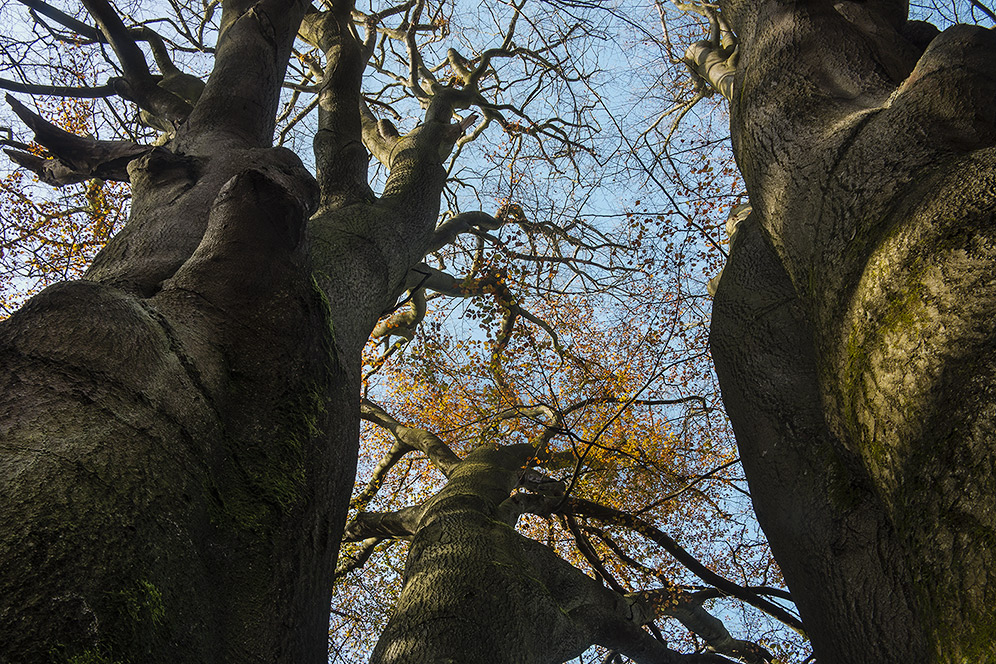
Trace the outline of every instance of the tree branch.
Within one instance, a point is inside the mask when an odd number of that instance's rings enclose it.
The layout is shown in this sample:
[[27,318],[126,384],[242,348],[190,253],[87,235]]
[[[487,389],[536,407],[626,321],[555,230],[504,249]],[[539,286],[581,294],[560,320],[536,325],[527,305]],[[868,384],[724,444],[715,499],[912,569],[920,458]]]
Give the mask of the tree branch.
[[121,63],[125,75],[123,79],[115,79],[116,89],[122,95],[138,104],[141,108],[170,123],[175,124],[186,119],[192,108],[190,104],[178,96],[159,86],[150,71],[143,52],[138,46],[135,37],[122,21],[112,6],[104,0],[81,0],[97,23],[99,28]]
[[740,585],[710,570],[682,547],[672,538],[651,524],[633,515],[602,505],[578,498],[567,498],[564,507],[567,512],[630,528],[658,544],[690,571],[707,583],[769,614],[804,635],[805,629],[801,621],[783,608],[761,597]]
[[409,452],[416,449],[401,440],[396,440],[395,444],[381,459],[371,473],[371,477],[364,489],[350,501],[349,509],[353,510],[364,508],[373,498],[379,490],[388,472]]
[[21,83],[7,79],[0,78],[0,89],[29,94],[75,98],[100,98],[107,97],[117,94],[112,81],[98,87],[80,86],[64,86]]
[[127,141],[103,141],[76,136],[46,121],[8,94],[5,99],[14,112],[35,133],[35,140],[53,155],[55,159],[47,159],[30,153],[12,150],[5,150],[9,157],[20,165],[36,173],[41,180],[54,186],[60,186],[94,178],[119,181],[128,181],[127,165],[134,159],[154,149],[150,146],[145,146]]
[[352,3],[340,1],[332,4],[332,10],[305,14],[299,33],[305,41],[317,47],[325,56],[326,64],[319,86],[318,130],[314,139],[314,148],[322,194],[322,208],[338,208],[358,202],[368,202],[374,198],[368,182],[368,156],[363,144],[363,103],[361,93],[362,74],[366,66],[366,55],[353,31],[350,10]]
[[390,346],[390,336],[397,336],[409,341],[414,337],[416,329],[425,316],[427,304],[423,287],[419,285],[409,291],[409,295],[401,304],[397,305],[391,315],[378,322],[371,334],[372,339],[385,338],[385,345]]
[[80,21],[56,8],[40,0],[17,0],[22,4],[28,7],[35,12],[44,16],[75,32],[86,39],[96,42],[105,42],[107,41],[103,34],[97,29]]
[[445,221],[437,227],[428,253],[436,251],[453,242],[457,236],[475,229],[496,230],[505,225],[509,220],[508,215],[504,216],[499,213],[497,218],[482,211],[470,211],[455,215]]
[[703,639],[712,650],[751,664],[770,664],[774,658],[768,650],[753,642],[733,638],[721,620],[706,611],[702,605],[703,598],[699,598],[672,584],[665,588],[635,593],[631,596],[638,597],[654,608],[658,614],[674,618],[691,631]]
[[[280,96],[293,43],[307,4],[301,0],[259,0],[250,4],[239,0],[224,0],[221,31],[218,39],[214,67],[205,87],[187,121],[189,135],[205,140],[209,146],[221,136],[247,147],[271,147]],[[246,76],[246,63],[252,63],[253,76]]]
[[361,417],[366,420],[388,430],[401,442],[426,454],[432,464],[442,472],[448,478],[454,467],[463,461],[445,443],[434,434],[426,430],[411,427],[401,424],[383,409],[368,399],[362,399],[361,404]]
[[346,525],[343,535],[343,541],[348,542],[364,540],[371,538],[399,538],[412,536],[415,532],[420,521],[426,509],[426,503],[403,508],[397,511],[380,513],[372,512],[360,512]]
[[362,541],[360,547],[351,555],[346,554],[342,555],[334,573],[333,577],[336,581],[348,573],[363,566],[373,553],[378,545],[385,540],[381,538],[373,537]]
[[973,6],[981,11],[992,21],[996,22],[996,14],[989,8],[979,0],[968,0]]

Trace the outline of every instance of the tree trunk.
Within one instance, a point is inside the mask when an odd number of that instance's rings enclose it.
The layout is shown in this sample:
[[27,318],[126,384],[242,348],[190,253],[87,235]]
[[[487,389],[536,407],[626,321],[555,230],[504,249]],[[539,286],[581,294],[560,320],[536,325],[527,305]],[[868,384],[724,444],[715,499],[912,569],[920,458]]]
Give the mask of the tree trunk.
[[713,351],[759,517],[811,634],[818,659],[834,662],[951,662],[996,660],[996,559],[996,478],[992,443],[996,410],[994,369],[996,159],[993,96],[996,91],[996,38],[990,31],[960,25],[938,34],[927,25],[907,22],[904,2],[791,2],[721,2],[741,45],[731,113],[734,149],[754,210],[739,232],[717,292],[712,331]]
[[213,72],[192,109],[156,89],[138,47],[104,1],[83,0],[121,60],[135,99],[176,133],[160,148],[74,138],[11,102],[55,159],[27,155],[24,163],[63,182],[100,172],[131,180],[133,197],[130,221],[95,260],[83,281],[56,285],[39,294],[0,327],[0,477],[0,660],[15,662],[325,662],[330,592],[357,457],[361,351],[379,317],[396,302],[412,269],[439,240],[434,234],[446,174],[442,164],[464,128],[451,121],[454,101],[440,94],[430,103],[424,123],[404,136],[379,137],[390,174],[379,199],[369,190],[359,87],[366,58],[351,23],[352,0],[333,0],[324,12],[310,12],[305,30],[326,55],[315,148],[318,182],[291,151],[270,147],[285,69],[307,5],[296,0],[225,0]]
[[[569,564],[547,546],[516,533],[514,524],[521,511],[509,494],[519,483],[536,450],[530,444],[496,448],[481,446],[455,467],[446,486],[415,513],[409,512],[413,536],[404,571],[404,587],[391,620],[379,640],[370,664],[487,662],[493,664],[558,664],[576,657],[596,643],[618,650],[641,664],[672,664],[684,660],[641,628],[642,624],[653,619],[655,611],[648,603],[617,594]],[[548,499],[562,505],[563,497]]]
[[[5,655],[12,662],[46,661],[91,653],[116,661],[317,661],[324,654],[329,585],[337,548],[336,527],[343,519],[356,443],[356,361],[332,347],[329,306],[314,285],[299,243],[308,206],[316,201],[309,175],[284,152],[262,151],[236,158],[242,169],[217,176],[214,156],[198,159],[205,173],[181,195],[166,187],[137,187],[131,227],[142,226],[145,212],[180,208],[189,220],[208,219],[207,230],[193,255],[149,297],[95,279],[56,285],[36,297],[0,327],[3,405],[3,493],[0,499],[2,629]],[[187,199],[201,193],[199,183],[228,180],[206,205]],[[136,180],[173,165],[149,161],[133,167]]]
[[[305,5],[288,0],[264,0],[251,6],[227,1],[214,71],[196,107],[166,147],[151,149],[128,166],[134,196],[128,226],[102,251],[83,281],[50,286],[0,326],[0,643],[3,662],[325,662],[331,580],[356,465],[360,351],[380,313],[393,301],[404,263],[383,264],[396,258],[395,238],[367,240],[350,225],[369,225],[365,210],[324,210],[308,225],[321,197],[314,178],[290,151],[270,148],[281,80]],[[404,251],[415,254],[428,245],[435,214],[429,208],[426,219],[395,215],[393,223],[408,224]],[[254,62],[253,76],[245,76],[246,61]]]

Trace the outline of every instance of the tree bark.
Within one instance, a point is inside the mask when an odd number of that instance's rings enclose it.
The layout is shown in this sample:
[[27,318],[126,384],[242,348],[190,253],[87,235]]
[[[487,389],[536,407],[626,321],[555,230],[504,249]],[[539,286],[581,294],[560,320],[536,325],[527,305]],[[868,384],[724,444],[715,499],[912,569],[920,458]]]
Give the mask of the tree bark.
[[641,628],[655,616],[653,607],[612,591],[560,558],[553,550],[514,531],[515,522],[520,512],[508,494],[519,484],[536,449],[528,444],[496,448],[481,446],[453,468],[447,485],[419,510],[404,573],[404,586],[393,616],[379,640],[370,664],[487,662],[495,664],[559,664],[575,657],[596,643],[619,651],[641,664],[675,664],[684,660]]
[[996,589],[994,475],[994,299],[996,136],[992,98],[996,90],[996,38],[989,30],[959,25],[942,32],[906,20],[906,4],[895,2],[721,2],[723,13],[740,40],[740,56],[730,115],[734,149],[754,211],[741,227],[716,296],[712,334],[714,355],[758,514],[810,632],[818,659],[835,662],[956,662],[996,660],[996,612],[991,597]]
[[[134,199],[128,224],[99,255],[83,280],[49,287],[0,326],[0,644],[0,660],[14,662],[325,662],[331,582],[355,470],[359,424],[360,351],[381,313],[395,302],[408,268],[422,260],[431,242],[445,175],[441,163],[460,128],[443,117],[401,139],[387,197],[374,201],[363,178],[364,192],[336,205],[319,191],[358,185],[359,177],[318,182],[288,150],[269,147],[284,69],[306,5],[294,0],[226,1],[214,72],[187,120],[178,120],[175,137],[162,148],[145,150],[127,167]],[[340,162],[360,144],[358,81],[330,78],[325,98],[346,99],[327,122],[342,122],[337,144],[325,143],[319,162]],[[331,54],[355,69],[358,47]],[[338,2],[335,16],[349,18],[349,3]]]

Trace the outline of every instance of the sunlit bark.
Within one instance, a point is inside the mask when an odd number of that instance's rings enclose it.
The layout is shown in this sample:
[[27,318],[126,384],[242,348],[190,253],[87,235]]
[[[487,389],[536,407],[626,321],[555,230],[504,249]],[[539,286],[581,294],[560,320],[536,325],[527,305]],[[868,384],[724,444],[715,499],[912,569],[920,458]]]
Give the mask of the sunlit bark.
[[991,661],[996,656],[993,607],[994,453],[993,279],[996,254],[993,232],[996,125],[990,100],[996,91],[993,32],[959,25],[940,33],[922,23],[908,22],[903,2],[729,2],[721,2],[722,13],[739,39],[739,59],[731,109],[734,148],[754,211],[741,228],[717,293],[713,324],[713,350],[759,516],[811,634],[818,658],[835,662],[940,662]]

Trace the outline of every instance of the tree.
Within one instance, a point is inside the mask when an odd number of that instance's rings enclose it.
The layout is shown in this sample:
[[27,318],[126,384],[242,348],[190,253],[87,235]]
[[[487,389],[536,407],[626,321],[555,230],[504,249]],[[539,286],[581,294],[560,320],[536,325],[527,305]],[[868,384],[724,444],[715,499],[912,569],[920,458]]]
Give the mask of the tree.
[[[0,282],[0,318],[6,318],[29,297],[54,282],[80,277],[96,253],[122,225],[127,212],[128,190],[123,183],[94,180],[61,188],[55,200],[48,185],[37,185],[24,170],[11,170],[0,183],[0,217],[4,222],[0,228],[0,271],[7,277]],[[91,100],[60,99],[52,117],[54,123],[76,133],[87,133],[92,130],[93,105]]]
[[[427,291],[494,295],[502,313],[498,349],[510,342],[518,317],[545,325],[509,296],[506,273],[494,266],[457,278],[422,261],[469,233],[476,240],[445,255],[477,258],[489,232],[514,224],[528,243],[563,242],[572,263],[599,247],[613,253],[620,245],[579,235],[584,225],[530,224],[510,201],[491,214],[455,210],[436,225],[452,164],[446,160],[490,124],[499,124],[519,162],[572,163],[587,149],[575,136],[591,132],[580,96],[572,118],[530,116],[528,105],[554,88],[583,78],[563,56],[579,26],[566,26],[532,49],[513,40],[521,2],[495,14],[503,30],[497,47],[465,57],[452,48],[430,65],[426,53],[450,25],[441,7],[413,1],[367,15],[338,0],[320,11],[282,0],[224,2],[217,24],[212,3],[199,10],[177,3],[169,22],[132,16],[101,0],[84,2],[88,15],[76,16],[38,0],[24,0],[39,40],[107,54],[108,81],[76,80],[74,70],[57,68],[52,81],[2,80],[11,91],[92,99],[119,97],[137,106],[137,123],[119,121],[113,141],[69,133],[11,97],[7,102],[35,135],[36,146],[8,139],[9,155],[49,184],[127,180],[132,196],[128,223],[96,256],[81,280],[53,285],[34,297],[0,327],[4,405],[0,559],[4,654],[16,661],[314,661],[324,657],[330,587],[356,461],[362,349],[368,337],[412,336]],[[534,607],[560,619],[553,640],[534,630],[531,656],[549,661],[598,641],[651,661],[673,661],[678,655],[639,627],[665,609],[679,614],[715,647],[761,660],[767,653],[732,636],[701,608],[709,593],[693,597],[682,587],[631,597],[603,587],[546,549],[493,523],[513,514],[492,504],[522,478],[539,492],[517,499],[537,511],[634,524],[676,551],[674,541],[630,515],[553,491],[556,504],[541,499],[556,482],[519,468],[545,449],[540,445],[477,449],[446,466],[454,480],[420,510],[438,524],[469,482],[488,504],[454,509],[473,526],[489,519],[492,542],[509,541],[506,564],[523,566],[516,579],[542,570],[555,591],[539,607],[520,600],[508,619],[521,627]],[[277,138],[290,141],[298,119],[317,106],[314,157],[317,179],[291,150],[272,146],[283,84],[290,68],[294,93],[314,94],[315,101],[283,125]],[[779,590],[745,588],[712,573],[711,582],[795,624],[799,621],[760,594]],[[405,623],[418,587],[408,594],[380,652],[400,652],[419,619]],[[397,108],[391,97],[414,99],[425,110],[421,122],[405,133],[385,116]],[[180,67],[184,48],[214,56],[206,84]],[[506,81],[495,64],[503,59],[525,64],[522,79]],[[367,172],[369,154],[382,164],[375,196]],[[415,535],[417,550],[436,526],[426,521]],[[527,93],[513,103],[504,101],[521,80]],[[380,94],[361,92],[367,69]],[[301,97],[294,94],[279,114],[286,120]],[[538,429],[556,434],[558,413]],[[364,416],[390,423],[369,403]],[[390,59],[397,52],[407,67],[399,74]],[[528,593],[544,597],[533,581]]]
[[[596,643],[640,661],[679,661],[689,631],[701,640],[697,647],[754,663],[771,659],[757,637],[782,647],[785,636],[760,629],[749,637],[706,604],[721,596],[753,608],[800,630],[801,624],[778,604],[787,598],[764,573],[767,560],[733,527],[737,520],[715,505],[722,492],[696,488],[736,464],[720,441],[709,441],[712,431],[692,432],[709,418],[705,399],[697,394],[675,399],[676,385],[658,374],[667,373],[676,355],[666,349],[668,335],[687,322],[674,299],[663,298],[657,311],[644,300],[640,317],[630,312],[610,326],[607,311],[592,315],[597,294],[559,295],[553,310],[528,302],[562,339],[582,339],[565,349],[524,329],[510,338],[476,344],[464,329],[446,335],[422,329],[403,361],[392,358],[376,403],[364,401],[363,418],[389,433],[357,486],[345,538],[358,544],[345,550],[333,611],[336,634],[357,629],[381,635],[374,661],[566,661]],[[345,653],[341,635],[333,649],[334,661],[357,661],[365,648],[359,643]],[[393,592],[391,564],[404,568],[404,590]],[[390,546],[398,538],[411,538],[407,557]],[[731,540],[729,553],[718,555],[716,541]],[[413,456],[426,454],[435,468],[423,468]],[[377,620],[393,604],[386,630]],[[637,628],[645,620],[657,638]]]
[[753,211],[739,226],[716,296],[712,326],[713,353],[757,512],[822,662],[959,662],[996,660],[993,603],[993,395],[993,147],[993,31],[961,24],[942,31],[912,19],[906,2],[731,2],[721,2],[716,24],[735,33],[736,45],[716,39],[699,44],[697,70],[731,98],[732,141]]
[[[106,83],[3,81],[13,91],[98,98],[116,95],[137,105],[141,124],[112,141],[68,134],[15,100],[10,103],[42,148],[16,144],[13,157],[48,182],[130,181],[131,217],[79,281],[52,285],[0,327],[4,495],[0,499],[1,612],[6,656],[22,661],[315,660],[324,656],[329,590],[356,460],[363,347],[370,334],[411,337],[429,290],[455,293],[472,286],[495,297],[503,327],[493,347],[511,345],[516,321],[530,312],[508,296],[501,270],[454,275],[425,265],[424,257],[469,234],[474,241],[451,250],[472,267],[490,231],[512,224],[534,239],[511,205],[461,213],[445,182],[454,172],[448,156],[497,123],[522,162],[569,163],[585,151],[586,100],[570,120],[534,118],[522,106],[581,79],[562,56],[576,29],[568,26],[536,48],[519,48],[513,35],[522,5],[498,12],[499,45],[466,57],[456,50],[425,57],[451,22],[442,9],[417,0],[366,15],[339,1],[319,11],[281,0],[225,2],[217,24],[211,2],[201,10],[175,3],[177,41],[100,0],[86,0],[88,19],[30,0],[38,37],[114,54]],[[992,298],[992,117],[991,32],[962,26],[942,32],[909,20],[905,2],[728,1],[714,18],[714,38],[693,48],[689,61],[702,78],[732,99],[733,143],[753,210],[740,224],[715,299],[712,345],[757,508],[821,660],[972,661],[993,659],[989,589],[992,528]],[[405,641],[424,632],[426,577],[436,572],[462,573],[488,562],[490,586],[545,602],[522,602],[457,644],[465,656],[506,627],[525,630],[529,656],[553,660],[598,641],[643,661],[722,661],[714,654],[683,658],[639,628],[676,597],[689,624],[716,628],[680,591],[629,595],[609,590],[507,526],[517,512],[559,513],[581,547],[600,532],[580,516],[650,529],[570,491],[533,468],[566,412],[535,411],[498,389],[519,417],[532,417],[534,445],[476,448],[465,456],[413,426],[424,452],[451,481],[426,501],[386,517],[356,516],[350,538],[378,529],[413,537],[410,581],[376,658],[437,657],[452,645],[445,630],[432,634],[433,649],[414,654]],[[293,142],[293,127],[316,106],[315,178],[291,150],[271,147],[278,115],[287,120],[277,139]],[[496,61],[523,61],[532,88],[512,103]],[[182,40],[214,58],[207,84],[181,70]],[[499,561],[483,561],[477,546],[459,546],[458,565],[438,546],[447,533],[503,551]],[[423,122],[402,132],[386,117],[406,97],[424,108]],[[580,553],[597,573],[603,552],[639,562],[608,535]],[[758,591],[719,578],[708,583],[779,613]],[[728,655],[761,662],[770,656],[717,631]],[[297,95],[278,113],[288,67],[295,92],[316,96],[297,116]],[[369,401],[364,417],[399,432],[401,421]],[[367,174],[368,151],[382,164],[375,196]],[[473,606],[473,595],[442,595],[448,609]],[[587,6],[574,0],[551,3],[566,12]],[[437,226],[441,197],[454,209]],[[368,70],[380,93],[362,92]],[[407,66],[399,72],[388,63],[395,53]],[[553,631],[528,631],[540,619]]]

